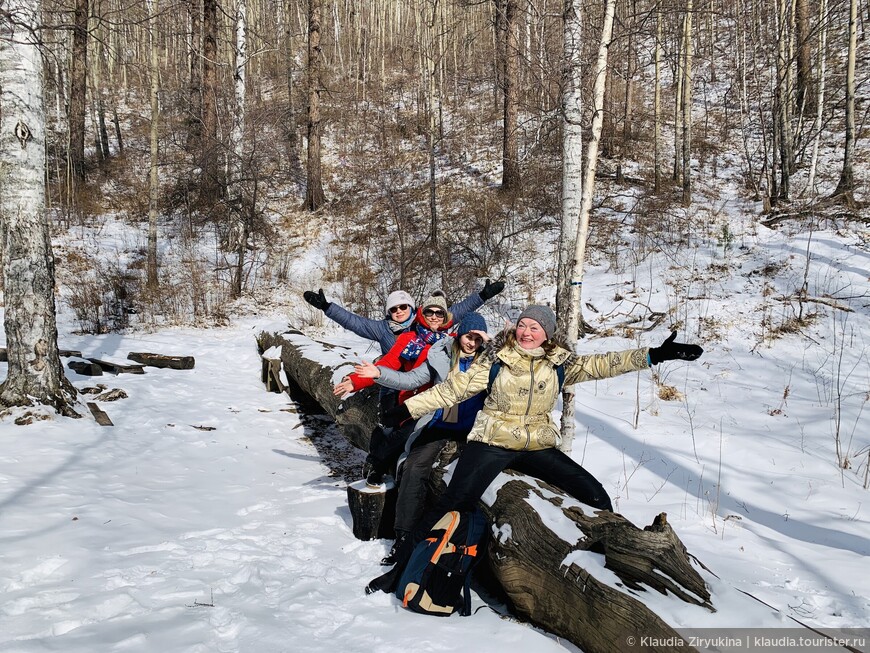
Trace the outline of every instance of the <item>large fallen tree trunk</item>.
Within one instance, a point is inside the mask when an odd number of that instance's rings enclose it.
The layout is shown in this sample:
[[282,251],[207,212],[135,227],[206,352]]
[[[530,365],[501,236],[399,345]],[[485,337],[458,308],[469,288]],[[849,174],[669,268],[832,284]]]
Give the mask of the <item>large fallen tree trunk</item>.
[[[565,638],[590,653],[622,653],[626,651],[694,651],[692,640],[711,636],[704,628],[724,628],[753,623],[755,628],[781,628],[784,623],[794,622],[789,634],[817,636],[826,642],[825,650],[859,650],[838,644],[831,636],[783,615],[752,597],[747,602],[739,624],[729,623],[715,614],[711,592],[692,562],[703,568],[686,550],[662,512],[650,525],[641,530],[619,514],[592,510],[537,479],[507,471],[490,486],[480,504],[493,524],[495,535],[490,541],[488,563],[518,614],[547,631]],[[347,440],[367,451],[371,432],[377,424],[377,389],[371,388],[341,401],[332,394],[332,387],[360,358],[350,349],[312,340],[296,330],[279,334],[261,333],[257,342],[266,359],[280,358],[287,380],[316,401],[333,419]],[[440,494],[451,454],[448,446],[432,479],[432,491]],[[717,592],[722,592],[733,614],[740,590],[729,593],[719,583]],[[649,606],[657,605],[681,625],[679,630]]]
[[[635,636],[638,651],[694,651],[660,616],[646,606],[643,600],[644,593],[669,594],[686,603],[686,607],[709,614],[713,609],[707,585],[691,563],[687,552],[663,514],[643,530],[617,514],[580,509],[579,504],[556,489],[528,476],[511,473],[499,477],[500,486],[482,506],[498,534],[491,539],[489,560],[495,575],[519,614],[533,623],[576,644],[589,653],[621,653],[631,647]],[[359,393],[343,401],[332,396],[332,387],[349,368],[341,369],[358,359],[352,352],[314,341],[293,330],[283,334],[260,334],[258,341],[261,351],[280,346],[285,373],[328,412],[351,442],[365,450],[369,434],[376,423],[376,399],[373,392]],[[432,482],[436,492],[443,490],[442,478],[447,460],[446,455]],[[546,525],[555,517],[549,512],[558,510],[559,535]],[[576,526],[576,535],[565,539],[564,534],[572,521]],[[641,647],[641,637],[650,645]]]
[[344,400],[333,395],[333,387],[345,373],[353,372],[352,365],[361,359],[348,349],[312,340],[298,331],[291,329],[286,332],[277,334],[263,332],[258,335],[257,342],[261,353],[280,346],[280,358],[287,377],[300,389],[315,400],[334,420],[346,438],[357,447],[367,452],[372,431],[378,422],[377,407],[377,389],[373,387],[356,393]]

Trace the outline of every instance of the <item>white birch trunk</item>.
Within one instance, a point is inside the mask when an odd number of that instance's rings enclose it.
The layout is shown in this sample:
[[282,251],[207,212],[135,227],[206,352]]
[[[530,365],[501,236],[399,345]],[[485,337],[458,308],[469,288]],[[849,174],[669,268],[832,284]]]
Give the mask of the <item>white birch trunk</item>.
[[36,33],[40,20],[40,0],[8,0],[5,9],[12,20],[5,18],[0,24],[0,241],[2,249],[5,314],[4,323],[7,341],[8,374],[0,389],[0,403],[7,406],[49,405],[67,416],[78,416],[70,406],[75,400],[75,389],[65,378],[58,351],[54,290],[54,269],[48,224],[45,211],[45,120],[42,91],[43,64]]
[[684,57],[682,93],[682,156],[683,160],[682,171],[682,206],[688,206],[691,202],[691,157],[692,135],[692,72],[693,42],[692,38],[693,0],[687,0],[683,51]]
[[[579,220],[571,278],[570,306],[567,337],[569,343],[573,346],[579,335],[582,317],[580,306],[586,244],[593,194],[599,147],[604,115],[604,99],[609,45],[612,37],[616,0],[607,0],[599,49],[594,71],[593,102],[593,114],[590,139],[587,146],[586,167],[583,180]],[[572,449],[573,433],[571,438],[563,438],[560,448],[567,452]],[[569,403],[563,400],[563,414],[567,406],[573,420],[573,395]]]
[[159,120],[159,74],[157,44],[155,36],[156,24],[158,13],[158,0],[149,0],[148,5],[150,20],[149,28],[151,85],[150,90],[151,116],[150,139],[149,196],[149,220],[146,262],[147,274],[147,285],[152,291],[158,287],[157,252],[157,228],[159,193],[158,169],[159,155],[159,142],[158,138]]
[[239,201],[241,193],[240,185],[241,171],[241,166],[243,158],[243,138],[245,123],[246,99],[246,76],[247,54],[246,32],[247,28],[247,0],[237,0],[237,7],[235,29],[235,65],[233,78],[234,82],[234,109],[232,126],[230,134],[230,148],[227,161],[228,196],[233,203]]
[[[565,0],[563,20],[563,127],[562,208],[557,287],[557,310],[561,328],[572,343],[577,340],[579,328],[579,317],[571,298],[571,274],[576,267],[575,254],[579,217],[582,204],[582,57],[582,19],[578,3],[573,0]],[[563,406],[561,428],[562,450],[567,452],[571,450],[574,434],[574,391],[569,387],[562,392]]]
[[242,176],[244,156],[244,134],[246,115],[247,29],[247,0],[237,0],[235,35],[234,97],[235,103],[227,163],[228,197],[235,222],[235,246],[237,257],[232,289],[235,297],[241,296],[244,278],[245,257],[248,235]]

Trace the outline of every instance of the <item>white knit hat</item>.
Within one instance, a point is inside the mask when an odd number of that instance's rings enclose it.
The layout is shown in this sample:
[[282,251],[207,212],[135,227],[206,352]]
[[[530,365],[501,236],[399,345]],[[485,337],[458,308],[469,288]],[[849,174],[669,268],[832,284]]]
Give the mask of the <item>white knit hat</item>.
[[410,294],[403,290],[398,290],[390,293],[388,296],[385,309],[388,316],[391,308],[404,304],[409,305],[412,310],[416,307],[415,303]]

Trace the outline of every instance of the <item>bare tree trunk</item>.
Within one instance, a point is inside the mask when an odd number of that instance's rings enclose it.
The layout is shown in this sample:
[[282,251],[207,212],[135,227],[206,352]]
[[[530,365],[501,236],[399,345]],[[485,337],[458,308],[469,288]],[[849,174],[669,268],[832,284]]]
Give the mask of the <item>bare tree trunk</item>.
[[661,63],[662,47],[661,43],[662,35],[662,15],[660,3],[656,3],[656,33],[654,51],[654,153],[654,191],[657,195],[661,190],[661,120]]
[[189,60],[187,99],[188,109],[188,142],[190,146],[198,147],[202,134],[202,77],[201,72],[203,63],[202,56],[201,20],[203,12],[202,0],[184,0],[188,12],[190,29],[188,46]]
[[73,32],[70,71],[69,118],[69,166],[73,184],[85,180],[85,158],[84,151],[86,104],[87,70],[88,17],[89,11],[88,0],[76,0],[73,18]]
[[503,25],[504,54],[502,86],[503,92],[503,162],[502,191],[513,191],[520,188],[521,182],[518,148],[518,113],[519,91],[517,82],[519,51],[517,28],[518,0],[505,0],[503,5],[504,9]]
[[693,60],[693,0],[687,0],[684,33],[683,51],[682,116],[682,206],[690,206],[692,194],[691,156],[692,138],[692,130],[693,74],[692,70]]
[[305,207],[308,211],[317,211],[326,201],[321,176],[321,132],[322,128],[319,104],[320,90],[322,86],[321,75],[321,28],[322,0],[309,0],[308,31],[308,58],[307,71],[308,81],[307,164],[307,183]]
[[[795,0],[795,36],[797,43],[796,53],[797,69],[795,96],[795,101],[797,109],[801,115],[806,111],[814,108],[812,69],[812,56],[810,40],[810,21],[808,0]],[[819,29],[823,31],[827,27],[820,22]]]
[[243,185],[244,135],[246,116],[247,19],[247,0],[238,0],[236,9],[234,89],[235,103],[227,163],[228,196],[235,226],[237,260],[232,290],[233,297],[240,297],[243,288],[245,257],[248,237],[248,216]]
[[[574,265],[571,273],[569,318],[567,322],[567,340],[573,346],[579,336],[583,324],[581,302],[586,243],[594,190],[599,148],[604,114],[604,100],[609,47],[612,37],[616,0],[607,0],[597,58],[594,71],[593,102],[593,115],[590,138],[587,147],[586,166],[583,181],[578,230],[575,246]],[[563,451],[570,451],[572,446],[571,439],[563,440],[560,447]],[[573,395],[569,401],[563,401],[563,405],[570,403],[569,411],[573,411]]]
[[59,357],[54,296],[55,287],[54,264],[45,207],[45,120],[42,91],[43,63],[36,31],[40,22],[40,0],[7,0],[5,8],[11,20],[0,21],[0,245],[2,252],[5,311],[4,322],[7,343],[8,371],[6,379],[0,386],[0,404],[7,406],[49,405],[66,416],[78,416],[72,407],[76,397],[75,389],[66,379]]
[[149,221],[146,264],[147,286],[152,292],[158,288],[157,233],[159,190],[158,170],[159,156],[159,121],[160,117],[159,96],[160,85],[158,47],[155,32],[157,28],[157,18],[159,14],[158,0],[148,0],[149,15],[150,73],[151,77],[150,92],[151,123],[150,130],[149,205]]
[[827,12],[827,0],[820,0],[819,15],[819,37],[818,70],[819,79],[816,102],[816,114],[813,129],[815,135],[807,185],[805,192],[815,194],[815,181],[821,136],[824,104],[826,73],[827,33],[828,29]]
[[201,158],[201,193],[203,197],[215,200],[223,195],[219,161],[218,120],[217,100],[218,86],[217,76],[218,56],[217,43],[218,13],[216,0],[203,0],[202,75],[202,130],[200,142]]
[[857,36],[857,0],[850,0],[849,35],[846,86],[846,94],[845,137],[843,166],[837,188],[834,192],[834,196],[842,199],[845,203],[850,205],[854,203],[853,193],[854,189],[853,160],[855,144],[855,83]]
[[[556,310],[561,331],[567,334],[573,333],[572,344],[578,337],[578,317],[572,299],[571,275],[576,267],[575,259],[579,217],[582,206],[583,179],[582,164],[582,18],[578,0],[565,0],[563,18],[563,94],[562,99],[563,121],[562,208],[557,285]],[[563,390],[563,404],[561,424],[562,451],[571,451],[575,430],[573,389],[568,387]]]
[[791,0],[778,0],[777,5],[778,22],[779,28],[778,35],[776,72],[777,76],[776,97],[776,130],[778,134],[778,152],[773,154],[779,157],[780,179],[777,200],[788,201],[790,192],[790,176],[793,165],[793,136],[791,122],[791,66],[790,43],[792,30],[791,9]]

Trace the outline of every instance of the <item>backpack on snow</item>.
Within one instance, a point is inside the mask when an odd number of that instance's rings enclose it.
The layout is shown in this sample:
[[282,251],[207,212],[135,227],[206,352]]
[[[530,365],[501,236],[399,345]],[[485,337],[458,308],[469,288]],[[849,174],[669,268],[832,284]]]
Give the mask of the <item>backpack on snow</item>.
[[482,554],[487,532],[487,518],[479,509],[469,512],[448,511],[433,527],[426,538],[416,545],[400,577],[394,594],[403,602],[403,606],[416,612],[438,616],[448,616],[458,610],[463,617],[471,614],[470,586],[472,569]]

